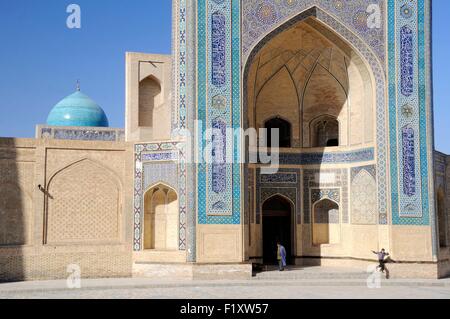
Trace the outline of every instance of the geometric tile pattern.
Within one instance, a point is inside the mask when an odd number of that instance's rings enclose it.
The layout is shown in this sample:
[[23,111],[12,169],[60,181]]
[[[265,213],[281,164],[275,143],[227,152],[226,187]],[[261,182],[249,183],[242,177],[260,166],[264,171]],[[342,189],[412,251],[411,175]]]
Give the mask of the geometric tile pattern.
[[425,33],[425,0],[412,1],[408,0],[388,0],[389,88],[390,151],[391,163],[391,193],[392,223],[396,225],[430,225],[430,216],[429,193],[428,187],[429,179],[429,158],[428,149],[429,145],[426,94],[427,79]]
[[[327,170],[309,169],[303,170],[303,206],[304,214],[303,219],[305,224],[310,224],[311,220],[311,209],[313,205],[322,199],[326,198],[336,202],[340,207],[342,214],[342,223],[347,224],[349,223],[348,209],[348,196],[349,192],[348,179],[348,169]],[[325,175],[333,176],[329,179],[322,179],[319,177]]]
[[176,27],[173,28],[173,37],[172,41],[173,45],[173,57],[176,59],[173,67],[173,73],[175,86],[174,87],[174,93],[178,98],[174,100],[174,106],[172,110],[172,128],[186,129],[187,127],[186,123],[187,119],[187,89],[186,83],[187,69],[186,71],[187,63],[187,6],[187,0],[178,0],[174,2],[173,19],[177,22]]
[[[344,152],[337,152],[305,153],[279,153],[279,163],[282,165],[308,165],[331,164],[346,164],[364,162],[373,161],[375,158],[375,149],[371,148],[356,150]],[[255,159],[257,154],[252,154]]]
[[[246,0],[242,2],[242,15],[243,19],[242,34],[243,54],[246,58],[254,46],[269,32],[282,22],[287,21],[299,13],[309,8],[314,5],[318,6],[332,15],[343,24],[365,41],[377,55],[380,60],[384,62],[385,50],[385,32],[383,23],[380,24],[380,28],[368,28],[367,19],[370,13],[379,8],[380,15],[384,16],[385,9],[384,0],[354,0],[352,1],[344,0]],[[379,5],[374,9],[368,10],[369,3]]]
[[311,201],[313,205],[323,199],[329,199],[335,201],[336,203],[340,203],[340,189],[334,189],[330,188],[332,189],[313,189],[311,193]]
[[339,206],[336,207],[336,204],[339,205],[339,189],[328,189],[326,190],[314,190],[312,196],[313,197],[312,201],[314,209],[314,224],[340,224]]
[[[197,2],[197,119],[201,121],[197,138],[199,158],[203,159],[204,155],[205,143],[211,143],[214,166],[205,161],[197,165],[197,196],[198,224],[241,224],[241,175],[240,164],[223,164],[215,161],[225,156],[240,159],[240,140],[227,135],[230,128],[237,129],[241,127],[240,82],[240,0],[202,0]],[[213,139],[205,133],[214,127]]]
[[185,143],[172,142],[168,143],[135,144],[135,162],[134,185],[134,238],[133,247],[136,252],[142,250],[142,235],[144,196],[149,187],[151,187],[158,183],[163,183],[173,188],[178,192],[179,200],[179,250],[186,250],[186,235],[187,225],[186,192],[186,163],[183,159],[186,157]]
[[[197,13],[196,6],[197,0],[178,0],[173,2],[173,19],[176,23],[173,29],[173,52],[174,64],[173,68],[174,88],[174,102],[173,123],[172,128],[176,131],[178,136],[186,136],[186,143],[194,144],[194,134],[190,135],[189,132],[194,132],[194,128],[196,116],[196,74],[197,70],[196,65],[197,52],[196,51],[196,29]],[[180,208],[186,210],[186,240],[187,262],[195,262],[196,258],[196,226],[197,222],[196,195],[197,190],[196,179],[196,165],[191,164],[185,167],[185,206]],[[194,163],[193,159],[195,155],[191,153],[191,158],[180,157],[180,161],[190,163]]]
[[378,223],[378,216],[376,208],[376,203],[377,199],[376,192],[376,180],[375,165],[353,168],[351,170],[351,224],[356,225],[374,225]]
[[144,193],[151,188],[161,183],[174,189],[178,194],[178,165],[176,161],[162,161],[160,162],[155,161],[151,162],[143,162],[143,173],[144,177],[143,182],[143,187]]
[[293,204],[293,208],[297,215],[296,218],[297,224],[301,224],[301,186],[300,169],[279,169],[278,173],[269,175],[265,174],[261,174],[261,169],[256,169],[256,208],[256,224],[261,224],[262,206],[266,200],[275,195],[281,195],[289,199]]

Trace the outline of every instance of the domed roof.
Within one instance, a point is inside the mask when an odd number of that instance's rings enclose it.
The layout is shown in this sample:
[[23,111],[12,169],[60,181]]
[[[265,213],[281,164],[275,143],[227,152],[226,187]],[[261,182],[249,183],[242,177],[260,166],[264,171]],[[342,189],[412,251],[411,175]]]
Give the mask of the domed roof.
[[47,121],[47,124],[51,126],[64,126],[87,127],[108,127],[109,123],[106,114],[100,106],[89,97],[78,90],[74,94],[70,95],[62,100],[57,104],[54,107],[49,114]]

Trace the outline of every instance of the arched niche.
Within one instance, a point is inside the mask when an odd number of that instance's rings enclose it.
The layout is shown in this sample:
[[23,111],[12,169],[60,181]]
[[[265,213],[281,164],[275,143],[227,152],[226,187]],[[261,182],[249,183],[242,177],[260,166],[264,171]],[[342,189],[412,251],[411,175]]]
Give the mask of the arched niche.
[[151,75],[139,82],[139,127],[154,128],[154,120],[157,120],[156,112],[155,111],[160,103],[161,87],[160,83],[156,78]]
[[338,244],[340,241],[340,209],[339,204],[329,199],[325,198],[317,202],[313,205],[312,242],[314,246],[317,246],[329,244]]
[[45,232],[45,244],[87,244],[116,243],[120,241],[121,237],[122,186],[119,178],[111,170],[96,162],[88,159],[83,159],[64,168],[53,175],[47,186]]
[[340,133],[339,122],[337,118],[333,116],[327,115],[322,115],[315,119],[310,122],[310,147],[338,147],[340,142]]
[[267,142],[267,147],[273,147],[272,143],[272,139],[275,138],[274,133],[278,132],[278,138],[276,139],[278,142],[278,147],[283,148],[290,148],[292,144],[292,126],[290,122],[277,116],[268,120],[264,122],[264,127],[267,131],[266,130]]
[[170,187],[164,184],[159,184],[148,189],[144,196],[144,223],[143,234],[144,250],[178,250],[178,231],[179,217],[178,196],[176,191]]

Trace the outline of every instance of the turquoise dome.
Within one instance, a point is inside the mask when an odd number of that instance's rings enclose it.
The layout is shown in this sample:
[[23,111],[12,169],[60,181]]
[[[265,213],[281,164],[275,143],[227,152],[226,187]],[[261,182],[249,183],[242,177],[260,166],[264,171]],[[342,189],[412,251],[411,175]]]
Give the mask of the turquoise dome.
[[51,126],[64,126],[87,127],[108,127],[109,123],[106,115],[102,108],[90,98],[78,90],[77,92],[65,98],[55,105],[48,117],[47,124]]

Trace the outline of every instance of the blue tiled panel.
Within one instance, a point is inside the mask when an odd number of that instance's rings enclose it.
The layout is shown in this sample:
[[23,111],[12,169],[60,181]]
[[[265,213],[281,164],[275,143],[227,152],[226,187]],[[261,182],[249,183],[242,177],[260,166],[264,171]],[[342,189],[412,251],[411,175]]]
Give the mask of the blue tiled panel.
[[389,88],[389,104],[391,176],[391,194],[392,224],[397,225],[430,225],[429,191],[428,186],[429,178],[428,165],[429,161],[427,132],[429,132],[427,115],[426,96],[427,75],[426,64],[425,21],[426,13],[425,8],[426,0],[418,0],[414,2],[406,0],[388,0]]
[[400,67],[401,69],[401,91],[404,96],[411,96],[414,91],[414,39],[413,32],[409,26],[405,25],[400,30],[401,63]]
[[[212,190],[216,193],[222,193],[226,191],[227,183],[227,175],[226,177],[227,169],[226,159],[227,145],[227,130],[226,123],[222,119],[218,118],[213,121],[212,125],[213,129],[212,136]],[[225,207],[226,210],[226,204]]]
[[346,152],[320,153],[281,153],[279,156],[279,161],[281,165],[308,165],[327,164],[360,163],[358,162],[373,161],[375,158],[375,150],[372,148],[368,148],[366,149]]
[[142,240],[143,206],[144,196],[149,187],[153,186],[158,183],[162,183],[167,185],[177,191],[179,202],[179,250],[186,250],[187,246],[187,240],[186,236],[187,232],[186,187],[186,164],[184,161],[186,151],[185,144],[176,142],[170,142],[168,143],[161,143],[139,144],[135,145],[135,151],[134,155],[135,159],[134,186],[134,234],[133,247],[134,251],[138,251],[142,249]]
[[[197,30],[198,34],[197,59],[198,72],[197,77],[197,117],[201,122],[198,139],[199,147],[199,156],[203,157],[204,134],[206,130],[215,127],[224,132],[225,128],[241,128],[240,88],[240,1],[236,0],[227,1],[215,0],[198,0],[197,5]],[[213,164],[199,163],[197,169],[197,190],[198,224],[241,224],[241,203],[240,199],[241,173],[239,164],[224,164],[213,162]],[[240,150],[239,139],[234,138],[232,146],[213,134],[214,140],[212,144],[213,158],[217,159],[218,153],[233,154],[234,158],[240,158]]]
[[[365,0],[244,0],[242,3],[242,14],[243,18],[242,35],[242,45],[243,55],[247,57],[254,46],[269,32],[275,28],[281,23],[288,20],[313,6],[317,6],[324,10],[348,27],[351,31],[366,42],[377,55],[378,59],[384,62],[385,58],[385,29],[383,20],[379,28],[369,28],[367,24],[368,10],[370,4],[378,5],[381,15],[384,16],[385,12],[385,0],[373,0],[369,1]],[[374,13],[373,9],[369,12]]]
[[402,129],[403,157],[403,164],[404,168],[403,173],[403,192],[408,196],[414,196],[416,193],[416,177],[415,170],[416,172],[415,163],[415,134],[414,130],[410,127],[406,127]]
[[221,86],[225,85],[226,81],[226,19],[223,13],[216,12],[211,15],[212,22],[211,29],[211,38],[212,66],[211,72],[212,78],[212,84],[217,86]]

